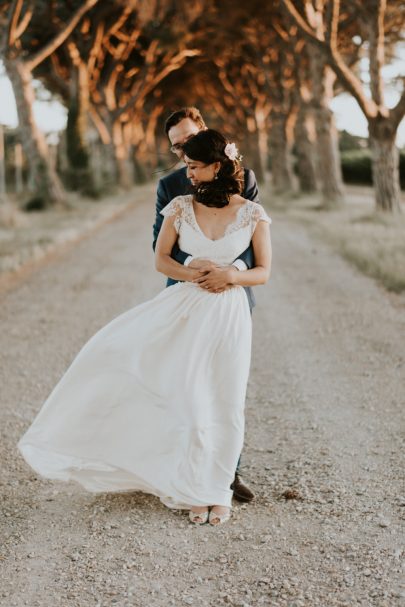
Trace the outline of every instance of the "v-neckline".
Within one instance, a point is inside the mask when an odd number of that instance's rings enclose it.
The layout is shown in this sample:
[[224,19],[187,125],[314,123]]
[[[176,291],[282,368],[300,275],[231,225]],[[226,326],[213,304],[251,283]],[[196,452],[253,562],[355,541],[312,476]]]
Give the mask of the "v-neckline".
[[204,232],[200,226],[197,220],[194,208],[194,204],[193,195],[190,195],[191,206],[193,217],[195,224],[199,231],[205,238],[211,242],[216,242],[221,240],[225,238],[228,232],[228,230],[232,225],[236,224],[239,218],[239,214],[245,207],[248,201],[237,210],[235,217],[235,219],[226,226],[224,233],[222,236],[216,239],[209,238]]

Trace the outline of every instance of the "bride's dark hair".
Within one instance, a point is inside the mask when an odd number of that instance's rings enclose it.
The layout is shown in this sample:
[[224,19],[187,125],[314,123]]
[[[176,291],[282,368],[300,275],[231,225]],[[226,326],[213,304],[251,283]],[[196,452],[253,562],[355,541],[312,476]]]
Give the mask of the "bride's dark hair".
[[192,187],[192,192],[195,198],[195,200],[207,206],[220,208],[228,205],[232,194],[240,194],[243,190],[244,181],[243,172],[239,160],[231,160],[225,153],[225,147],[229,143],[222,134],[215,130],[211,129],[207,129],[199,132],[194,136],[183,144],[182,148],[184,153],[190,160],[199,161],[208,165],[217,162],[222,163],[215,179],[208,182],[202,182],[198,185]]

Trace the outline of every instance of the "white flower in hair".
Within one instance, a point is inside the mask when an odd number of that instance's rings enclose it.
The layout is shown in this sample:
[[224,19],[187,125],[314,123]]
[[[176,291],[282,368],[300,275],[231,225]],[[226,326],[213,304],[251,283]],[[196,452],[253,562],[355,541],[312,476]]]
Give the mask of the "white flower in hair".
[[237,148],[235,143],[231,142],[233,143],[228,143],[225,147],[224,152],[227,157],[231,160],[233,161],[237,160],[241,160],[243,158],[239,154],[238,148]]

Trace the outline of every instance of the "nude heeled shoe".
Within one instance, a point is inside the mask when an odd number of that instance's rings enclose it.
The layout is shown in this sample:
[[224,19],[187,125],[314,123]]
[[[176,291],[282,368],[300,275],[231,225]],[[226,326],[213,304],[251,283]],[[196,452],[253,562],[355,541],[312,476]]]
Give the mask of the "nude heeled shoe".
[[216,526],[224,523],[228,521],[231,517],[231,510],[229,507],[228,512],[226,512],[221,514],[211,510],[208,518],[209,522],[212,526]]
[[199,513],[195,512],[194,513],[191,509],[189,512],[189,520],[194,524],[199,525],[204,524],[208,521],[209,515],[208,507],[207,510]]

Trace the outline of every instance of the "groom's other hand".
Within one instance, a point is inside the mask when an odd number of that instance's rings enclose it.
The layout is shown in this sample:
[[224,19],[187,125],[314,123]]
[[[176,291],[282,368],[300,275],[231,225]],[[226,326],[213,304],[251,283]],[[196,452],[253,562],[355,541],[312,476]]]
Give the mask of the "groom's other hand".
[[220,293],[232,287],[234,280],[234,275],[238,270],[233,266],[216,266],[211,262],[208,263],[199,267],[199,272],[204,272],[203,276],[196,278],[193,282],[198,284],[202,288],[214,293]]
[[209,268],[203,271],[208,271],[217,267],[214,262],[208,259],[203,259],[199,258],[197,259],[193,259],[188,265],[188,267],[195,269],[201,270],[203,268]]

